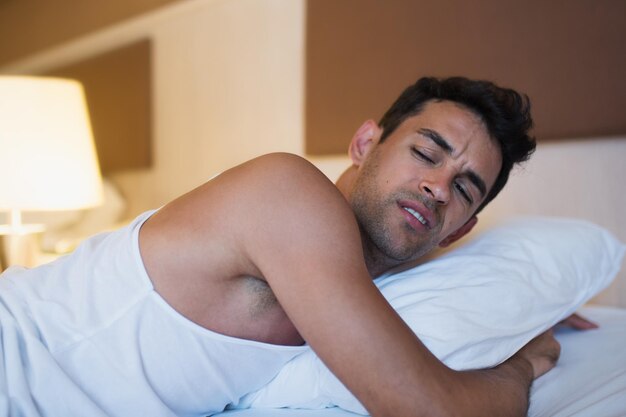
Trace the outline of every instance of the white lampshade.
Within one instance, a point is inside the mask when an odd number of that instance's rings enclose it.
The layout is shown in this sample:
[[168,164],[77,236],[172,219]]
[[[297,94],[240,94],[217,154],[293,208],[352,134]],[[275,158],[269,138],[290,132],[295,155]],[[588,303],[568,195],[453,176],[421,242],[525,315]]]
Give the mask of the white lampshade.
[[45,211],[89,208],[100,204],[102,200],[102,183],[85,99],[82,86],[76,81],[57,78],[21,76],[0,76],[0,210]]

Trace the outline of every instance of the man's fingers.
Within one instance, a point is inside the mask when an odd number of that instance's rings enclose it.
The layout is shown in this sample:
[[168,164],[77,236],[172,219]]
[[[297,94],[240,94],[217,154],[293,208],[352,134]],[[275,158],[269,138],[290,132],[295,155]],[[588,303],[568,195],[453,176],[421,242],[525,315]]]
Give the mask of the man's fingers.
[[598,328],[599,326],[595,323],[577,314],[573,314],[559,323],[563,325],[570,327],[577,330],[586,330]]
[[533,368],[534,378],[537,378],[552,369],[556,364],[559,358],[561,349],[560,345],[554,337],[552,329],[550,329],[529,342],[519,353],[524,358],[531,364]]

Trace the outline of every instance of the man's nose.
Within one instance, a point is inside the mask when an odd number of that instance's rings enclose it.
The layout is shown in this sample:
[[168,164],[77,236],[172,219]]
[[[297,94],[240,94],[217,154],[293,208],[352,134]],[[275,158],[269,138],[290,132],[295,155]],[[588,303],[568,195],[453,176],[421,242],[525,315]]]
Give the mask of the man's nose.
[[450,197],[450,180],[446,174],[442,173],[433,173],[421,181],[420,190],[430,198],[440,205],[444,205],[448,204]]

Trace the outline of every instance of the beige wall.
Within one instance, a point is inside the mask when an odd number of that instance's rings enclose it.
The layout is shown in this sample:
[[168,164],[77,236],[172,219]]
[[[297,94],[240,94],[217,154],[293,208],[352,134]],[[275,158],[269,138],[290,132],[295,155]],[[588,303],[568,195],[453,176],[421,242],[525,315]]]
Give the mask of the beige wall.
[[55,47],[0,68],[0,72],[37,73],[147,37],[153,41],[153,165],[151,169],[117,173],[111,176],[129,202],[129,217],[148,208],[157,207],[207,180],[214,174],[253,157],[275,150],[303,154],[303,73],[304,0],[196,0],[175,4]]

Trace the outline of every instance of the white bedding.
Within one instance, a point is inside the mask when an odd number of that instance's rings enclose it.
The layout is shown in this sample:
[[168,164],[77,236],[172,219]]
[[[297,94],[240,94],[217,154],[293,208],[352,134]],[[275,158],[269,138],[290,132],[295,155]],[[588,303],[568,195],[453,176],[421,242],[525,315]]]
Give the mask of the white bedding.
[[[556,335],[562,346],[562,355],[556,368],[536,381],[532,389],[529,417],[564,417],[568,416],[587,417],[622,417],[626,415],[626,309],[621,309],[602,307],[586,307],[581,310],[582,314],[597,322],[602,326],[598,329],[584,332],[578,332],[567,329],[558,329]],[[217,414],[220,417],[354,417],[359,415],[335,408],[320,410],[264,409],[235,410]]]
[[582,314],[602,325],[599,329],[586,332],[578,332],[568,329],[562,329],[556,334],[562,345],[562,354],[557,367],[543,377],[537,380],[533,386],[529,416],[538,417],[563,417],[567,416],[590,417],[622,417],[626,415],[626,309],[602,307],[589,307],[581,310]]

